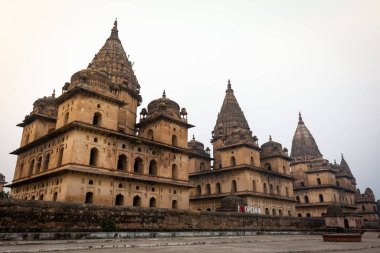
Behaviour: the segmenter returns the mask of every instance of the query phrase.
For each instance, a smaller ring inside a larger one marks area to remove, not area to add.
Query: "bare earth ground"
[[[207,252],[230,253],[259,252],[261,253],[310,252],[344,252],[357,253],[361,252],[372,253],[380,253],[380,240],[377,233],[365,233],[362,238],[362,242],[344,243],[337,243],[323,242],[322,236],[316,235],[267,235],[245,236],[198,237],[157,238],[123,239],[109,239],[45,241],[0,242],[0,252],[61,252],[65,251],[83,253],[107,253],[128,252],[132,253],[147,252],[153,253],[164,252],[179,252],[183,253],[192,252],[196,252],[209,253]]]

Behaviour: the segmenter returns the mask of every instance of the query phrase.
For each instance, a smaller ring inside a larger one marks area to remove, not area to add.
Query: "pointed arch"
[[[124,205],[124,196],[121,194],[117,194],[115,200],[115,205]]]
[[[236,180],[232,180],[231,183],[231,193],[235,193],[237,191],[237,187]]]
[[[200,196],[202,192],[201,191],[201,186],[199,185],[197,185],[196,190],[196,196]]]
[[[50,159],[50,153],[49,153],[47,154],[46,154],[44,159],[43,166],[43,171],[47,171],[49,167]]]
[[[158,172],[157,174],[158,171],[157,170],[158,165],[157,167],[157,162],[153,159],[152,159],[149,164],[149,175],[152,175],[157,176]]]
[[[176,135],[172,135],[172,146],[178,146],[178,140]]]
[[[100,112],[96,112],[95,114],[94,112],[92,124],[95,126],[96,126],[100,127],[102,122],[102,114]]]
[[[99,152],[97,148],[93,147],[94,148],[91,148],[90,152],[89,165],[92,166],[98,166],[98,158]]]
[[[149,203],[149,207],[154,208],[152,207],[156,207],[156,198],[152,197],[151,196]]]
[[[138,158],[135,158],[134,167],[134,172],[137,173],[143,174],[144,171],[143,166],[143,161],[140,157],[136,157]]]
[[[221,192],[221,186],[219,182],[216,183],[215,192],[216,194],[220,194]]]
[[[118,156],[117,169],[119,171],[121,171],[126,172],[127,170],[127,164],[128,166],[127,160],[127,156],[124,154],[122,154]]]
[[[142,206],[141,205],[141,197],[138,195],[136,195],[133,199],[133,206],[138,207]]]
[[[35,162],[35,161],[36,160],[32,159],[29,164],[28,176],[32,175],[33,173]]]
[[[233,155],[230,160],[230,166],[236,166],[236,159]]]
[[[209,183],[207,183],[206,186],[205,194],[208,195],[212,194],[211,193],[211,187]]]
[[[177,165],[176,164],[172,164],[172,179],[176,180],[177,178],[178,180],[178,176]]]
[[[154,140],[154,133],[152,129],[149,129],[147,132],[147,139],[152,140]]]
[[[172,209],[177,209],[178,207],[178,205],[177,200],[173,200],[172,203]]]
[[[58,154],[57,163],[57,167],[63,166],[62,165],[63,158],[64,152],[64,147],[61,147]]]
[[[92,204],[93,202],[93,192],[88,192],[86,193],[85,204]]]

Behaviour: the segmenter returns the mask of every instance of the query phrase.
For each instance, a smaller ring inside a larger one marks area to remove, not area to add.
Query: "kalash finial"
[[[195,140],[195,137],[193,133],[192,141],[193,140]]]
[[[298,121],[299,125],[301,123],[303,123],[303,121],[302,116],[300,110],[299,113],[299,123]]]
[[[231,83],[229,78],[228,81],[228,89],[231,89]]]
[[[272,141],[272,137],[273,136],[269,135],[269,141]]]
[[[111,36],[109,37],[114,38],[118,39],[118,35],[117,22],[117,17],[114,22],[114,25],[111,31]]]
[[[166,98],[166,91],[164,89],[163,92],[162,98]]]
[[[55,98],[55,89],[53,89],[52,97]]]

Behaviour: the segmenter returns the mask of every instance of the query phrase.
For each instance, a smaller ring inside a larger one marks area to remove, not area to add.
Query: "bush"
[[[115,219],[110,218],[106,218],[106,219],[102,221],[101,226],[103,230],[104,231],[108,232],[115,231],[116,229],[116,224],[114,220]]]

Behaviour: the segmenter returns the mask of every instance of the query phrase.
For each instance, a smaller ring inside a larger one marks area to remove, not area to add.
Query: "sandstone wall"
[[[317,218],[302,218],[261,216],[258,218],[254,215],[250,214],[236,213],[218,213],[163,209],[157,209],[111,206],[73,204],[69,203],[54,202],[31,200],[25,200],[5,199],[0,201],[0,232],[60,232],[64,231],[68,232],[87,231],[102,231],[102,223],[112,220],[115,224],[117,231],[177,231],[234,230],[274,230],[312,230],[320,227],[324,225],[323,219]]]

